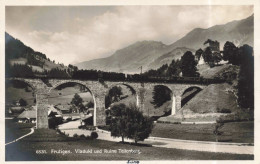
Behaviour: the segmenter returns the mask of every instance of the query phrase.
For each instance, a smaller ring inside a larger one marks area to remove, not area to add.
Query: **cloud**
[[[160,6],[119,6],[115,7],[87,7],[83,8],[67,7],[65,8],[59,7],[55,11],[55,7],[26,7],[26,13],[21,15],[21,11],[25,11],[25,7],[7,8],[6,16],[6,31],[18,38],[27,45],[38,51],[45,53],[49,58],[66,64],[75,63],[98,58],[105,57],[112,54],[116,50],[124,47],[137,41],[144,40],[156,40],[169,44],[184,36],[188,32],[197,27],[203,28],[207,28],[216,24],[222,24],[235,19],[242,19],[252,14],[253,10],[252,6]]]

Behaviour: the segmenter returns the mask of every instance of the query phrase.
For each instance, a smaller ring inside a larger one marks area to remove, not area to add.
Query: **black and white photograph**
[[[15,161],[85,161],[84,163],[94,161],[119,161],[137,164],[147,161],[193,161],[201,160],[214,161],[239,160],[256,162],[256,150],[257,135],[256,108],[255,71],[257,51],[255,51],[256,33],[256,10],[260,7],[253,4],[229,5],[213,4],[187,5],[143,4],[125,5],[121,4],[101,5],[34,5],[4,5],[4,22],[3,33],[4,61],[3,104],[1,128],[5,129],[1,136],[4,162]]]

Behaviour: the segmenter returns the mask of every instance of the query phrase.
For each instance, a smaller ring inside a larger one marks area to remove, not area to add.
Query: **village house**
[[[36,123],[36,110],[26,110],[24,111],[17,117],[18,121],[18,123]]]
[[[62,104],[64,105],[55,105],[54,108],[55,108],[61,112],[63,114],[67,114],[72,112],[71,109],[71,105],[66,105]]]
[[[17,117],[17,121],[20,123],[36,123],[36,106],[32,106],[32,107],[26,109]],[[58,110],[53,107],[53,105],[49,105],[48,108],[48,119],[57,120],[60,122],[61,122],[63,118],[62,118],[61,114]]]

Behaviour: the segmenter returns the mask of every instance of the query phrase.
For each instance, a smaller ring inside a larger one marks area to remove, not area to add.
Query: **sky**
[[[207,28],[219,24],[224,24],[231,21],[243,19],[253,14],[253,6],[235,6],[6,6],[6,31],[15,38],[19,39],[26,45],[38,51],[43,53],[52,60],[68,65],[99,58],[103,58],[111,55],[117,50],[125,47],[138,41],[149,40],[160,41],[166,44],[171,44],[187,34],[190,31],[195,28]]]

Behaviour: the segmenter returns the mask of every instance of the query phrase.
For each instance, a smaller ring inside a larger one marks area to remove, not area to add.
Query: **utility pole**
[[[137,68],[141,70],[141,73],[139,74],[142,74],[142,66],[139,66],[141,67]]]
[[[140,66],[138,69],[140,69],[141,71],[140,75],[142,79],[142,66]],[[143,82],[141,82],[141,86],[144,87],[144,83]],[[142,80],[141,80],[142,81]]]

